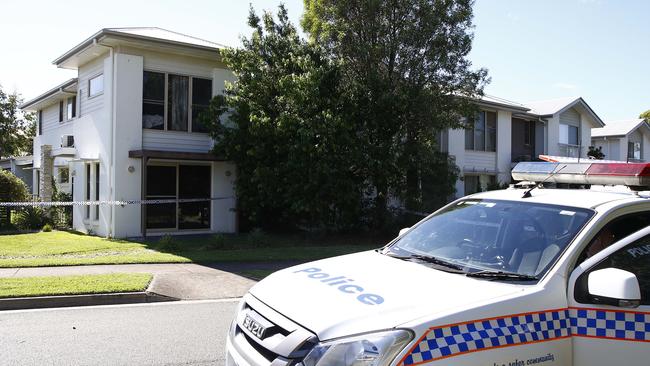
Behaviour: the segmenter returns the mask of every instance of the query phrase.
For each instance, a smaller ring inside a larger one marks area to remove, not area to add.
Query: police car
[[[513,171],[514,180],[562,184],[625,185],[624,189],[548,189],[536,185],[475,194],[458,200],[433,213],[381,249],[311,262],[276,272],[254,286],[241,301],[227,339],[227,365],[361,366],[464,365],[504,366],[546,365],[650,365],[650,199],[641,190],[650,185],[650,164],[538,162],[518,164]]]

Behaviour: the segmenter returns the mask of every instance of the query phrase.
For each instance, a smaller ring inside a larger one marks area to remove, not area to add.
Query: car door
[[[650,364],[650,226],[649,226],[611,245],[581,263],[571,274],[568,291],[574,366],[614,365],[621,364],[627,366],[646,366]]]

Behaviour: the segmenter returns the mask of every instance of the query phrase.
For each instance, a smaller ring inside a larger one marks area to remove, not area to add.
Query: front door
[[[573,358],[575,366],[615,365],[636,366],[646,366],[650,364],[650,227],[646,227],[606,248],[586,260],[577,267],[572,274],[569,283],[569,300],[571,324],[571,332],[573,336]],[[588,283],[589,273],[608,268],[616,268],[636,275],[641,293],[640,305],[620,302],[612,298],[606,298],[590,295]]]
[[[204,230],[210,228],[211,206],[211,201],[207,200],[211,197],[211,167],[207,165],[175,164],[147,165],[147,175],[146,196],[147,200],[167,200],[167,203],[157,203],[146,205],[146,227],[150,230]],[[203,201],[182,201],[200,199],[207,199]],[[169,204],[168,200],[176,200]]]

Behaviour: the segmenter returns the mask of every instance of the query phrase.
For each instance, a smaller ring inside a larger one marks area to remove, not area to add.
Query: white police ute
[[[311,262],[276,272],[254,286],[240,303],[227,340],[227,365],[355,366],[468,365],[494,366],[553,365],[595,366],[600,365],[650,366],[650,199],[641,191],[650,184],[650,164],[602,163],[520,163],[513,171],[513,179],[537,182],[610,185],[623,183],[628,189],[550,189],[535,185],[481,193],[461,198],[425,218],[381,249]]]

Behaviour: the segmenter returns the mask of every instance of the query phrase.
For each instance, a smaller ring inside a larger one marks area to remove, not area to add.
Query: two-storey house
[[[604,126],[603,122],[587,103],[580,97],[531,102],[522,104],[487,95],[476,101],[480,110],[477,116],[470,117],[468,129],[451,129],[442,134],[441,149],[453,157],[462,174],[456,185],[456,196],[458,197],[484,190],[496,185],[510,182],[510,172],[515,163],[522,161],[535,161],[540,154],[567,157],[586,157],[591,141],[591,129]]]
[[[53,61],[57,67],[78,71],[76,77],[23,104],[22,109],[36,112],[38,117],[37,135],[34,140],[34,183],[34,189],[44,201],[51,200],[51,184],[45,184],[54,178],[61,188],[71,192],[74,201],[99,201],[107,204],[73,207],[73,229],[113,237],[127,237],[167,233],[235,232],[237,228],[234,192],[235,169],[230,163],[219,160],[211,151],[213,142],[198,117],[213,96],[223,91],[225,82],[234,77],[220,61],[219,44],[158,28],[110,28],[101,30]],[[114,205],[113,201],[146,200],[207,199],[219,197],[219,200],[179,203]]]
[[[629,120],[608,122],[604,127],[591,129],[592,146],[600,147],[607,160],[612,160],[634,162],[646,162],[650,161],[650,128],[646,122],[642,119],[633,119]]]

